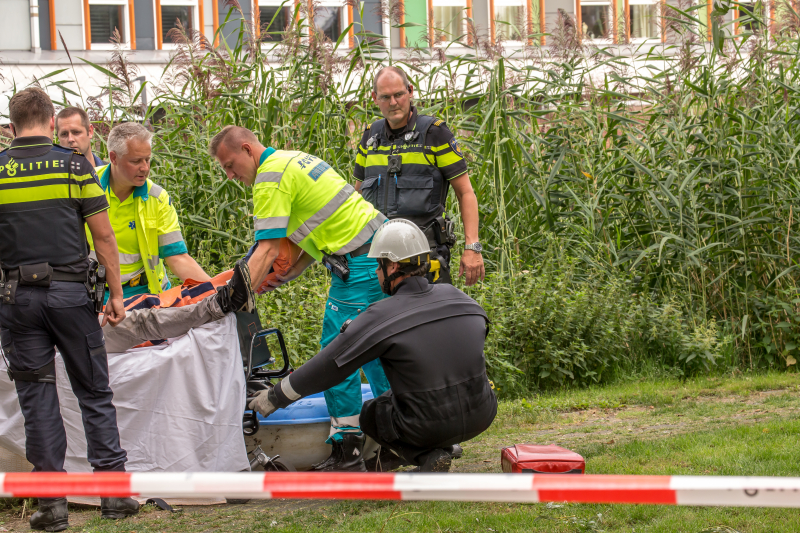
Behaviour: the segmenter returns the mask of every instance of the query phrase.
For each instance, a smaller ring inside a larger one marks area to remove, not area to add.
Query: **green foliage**
[[[621,275],[610,277],[595,267],[579,271],[577,261],[551,246],[538,269],[510,275],[493,274],[483,288],[468,291],[487,311],[493,323],[486,350],[490,374],[500,392],[506,394],[518,394],[528,390],[573,384],[585,385],[607,381],[622,371],[635,371],[649,365],[684,376],[708,370],[715,364],[726,340],[721,338],[713,321],[694,324],[678,302],[670,300],[659,302],[655,294],[633,292],[632,281]]]
[[[344,49],[345,33],[334,44],[309,27],[302,3],[279,45],[260,44],[243,21],[238,45],[215,50],[200,33],[172,31],[178,49],[148,110],[138,109],[125,54],[120,51],[104,72],[110,74],[107,101],[92,101],[94,117],[102,133],[121,118],[150,121],[156,129],[153,179],[168,188],[178,209],[190,252],[212,270],[228,267],[252,243],[252,199],[240,183],[227,180],[207,152],[208,141],[226,124],[246,125],[271,147],[308,151],[326,160],[344,176],[351,176],[362,128],[380,116],[370,97],[370,79],[379,68],[393,62],[410,72],[419,111],[444,117],[463,145],[478,200],[489,282],[469,292],[488,308],[495,323],[486,354],[491,373],[501,391],[516,394],[530,388],[593,383],[649,368],[684,376],[710,369],[716,360],[741,368],[792,367],[800,349],[800,323],[797,262],[800,240],[793,210],[800,194],[800,48],[795,13],[780,9],[771,36],[761,25],[734,38],[730,25],[718,19],[734,5],[725,0],[714,3],[713,47],[706,46],[706,28],[693,22],[694,11],[668,5],[667,46],[628,46],[630,61],[611,50],[580,45],[573,22],[562,14],[548,39],[549,48],[530,45],[508,56],[476,38],[469,53],[451,57],[441,43],[394,59],[371,34],[356,32],[356,47]],[[266,298],[266,318],[287,329],[296,362],[314,353],[325,280],[319,271]],[[451,195],[449,209],[458,217],[458,206]]]

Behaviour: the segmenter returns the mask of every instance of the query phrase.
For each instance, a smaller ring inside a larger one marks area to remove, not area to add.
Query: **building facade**
[[[666,18],[674,16],[667,4],[685,9],[695,6],[690,12],[700,25],[698,33],[704,40],[710,40],[710,0],[365,0],[358,3],[345,0],[239,0],[240,9],[231,8],[227,0],[0,0],[5,27],[15,30],[0,32],[0,115],[6,114],[8,99],[16,87],[23,87],[36,80],[48,76],[47,89],[57,102],[72,103],[73,95],[99,95],[109,82],[107,76],[87,63],[107,65],[114,47],[112,40],[117,34],[121,47],[130,51],[129,61],[137,67],[140,83],[158,84],[175,47],[169,33],[175,26],[202,32],[216,47],[236,44],[244,17],[267,47],[281,39],[281,32],[298,11],[298,2],[306,2],[306,11],[311,13],[316,27],[334,41],[349,27],[348,35],[343,36],[340,47],[356,46],[360,33],[381,35],[396,59],[402,59],[403,50],[432,44],[449,46],[449,54],[457,54],[460,46],[473,44],[474,37],[494,44],[501,42],[507,52],[526,44],[549,45],[546,33],[554,30],[559,11],[570,15],[580,29],[581,39],[609,46],[617,44],[659,44],[666,41]],[[755,22],[747,16],[739,25],[737,18],[754,12],[764,25],[773,19],[774,2],[740,2],[738,10],[730,10],[725,31],[738,32],[752,29]],[[61,68],[65,72],[57,76],[50,75]],[[75,86],[74,78],[81,80],[80,87]],[[391,22],[387,12],[396,13]]]
[[[680,0],[382,0],[365,0],[360,9],[343,0],[307,0],[240,0],[241,12],[247,20],[269,34],[266,40],[275,39],[294,14],[296,1],[308,1],[316,26],[334,40],[352,23],[370,33],[388,36],[392,48],[426,46],[432,41],[467,40],[467,20],[472,19],[477,32],[491,42],[502,41],[508,45],[521,44],[525,35],[546,32],[554,27],[559,9],[574,17],[585,39],[615,43],[651,40],[656,43],[664,39],[663,2],[675,4]],[[210,39],[222,24],[221,38],[233,45],[239,30],[240,11],[227,6],[226,0],[2,0],[2,11],[7,27],[17,28],[12,32],[0,32],[0,53],[11,51],[59,51],[66,47],[71,51],[101,51],[110,49],[112,35],[116,29],[124,48],[141,51],[169,51],[173,46],[167,32],[180,22],[184,28],[201,31]],[[391,23],[379,14],[391,9],[400,13],[398,24]],[[709,10],[703,5],[693,13],[701,22],[707,19]],[[355,32],[351,29],[346,45],[355,45]],[[754,9],[741,1],[742,8],[730,16]],[[546,37],[540,37],[541,43],[546,44]]]

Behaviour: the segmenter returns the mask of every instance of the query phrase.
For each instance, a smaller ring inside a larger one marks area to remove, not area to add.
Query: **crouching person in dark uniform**
[[[360,413],[362,431],[410,464],[420,466],[419,471],[436,472],[448,471],[451,463],[450,446],[476,437],[489,427],[497,413],[497,401],[486,375],[483,347],[488,328],[488,318],[478,303],[451,285],[430,285],[425,277],[429,267],[430,249],[426,235],[414,224],[404,219],[395,219],[384,224],[376,233],[368,256],[379,259],[378,276],[384,291],[392,297],[372,304],[356,318],[345,323],[341,334],[317,355],[271,389],[261,391],[249,405],[265,416],[301,398],[324,390],[340,382],[366,363],[379,358],[392,389],[377,398],[365,402]]]
[[[9,149],[0,153],[0,296],[0,338],[9,376],[14,382],[25,423],[26,455],[36,472],[63,472],[67,443],[55,382],[54,346],[59,349],[74,393],[81,407],[89,461],[95,471],[125,471],[126,453],[121,447],[115,409],[112,400],[104,339],[94,302],[90,298],[90,263],[83,223],[87,223],[95,237],[99,261],[105,266],[111,292],[104,319],[115,325],[124,319],[117,246],[106,210],[110,208],[93,168],[82,154],[53,144],[54,106],[45,92],[33,87],[16,93],[9,102],[10,121],[15,138]],[[40,498],[38,511],[29,520],[32,529],[60,532],[68,527],[67,498]],[[130,498],[102,498],[101,511],[103,518],[121,518],[138,512],[139,504]]]

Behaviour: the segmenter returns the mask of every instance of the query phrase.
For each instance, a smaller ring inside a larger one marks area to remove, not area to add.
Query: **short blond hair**
[[[219,147],[224,144],[230,148],[237,142],[242,143],[246,142],[255,143],[259,142],[254,133],[250,130],[240,126],[230,125],[225,127],[211,139],[208,149],[209,155],[216,157]]]

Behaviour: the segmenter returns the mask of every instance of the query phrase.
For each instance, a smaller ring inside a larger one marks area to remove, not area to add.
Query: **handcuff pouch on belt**
[[[19,266],[18,269],[13,269],[14,275],[6,274],[10,271],[2,270],[0,277],[0,289],[2,292],[2,303],[10,305],[16,305],[16,291],[19,286],[49,287],[53,277],[53,270],[48,262],[36,264]]]
[[[350,271],[346,256],[323,254],[322,264],[335,275],[343,281],[346,282],[349,277]]]

